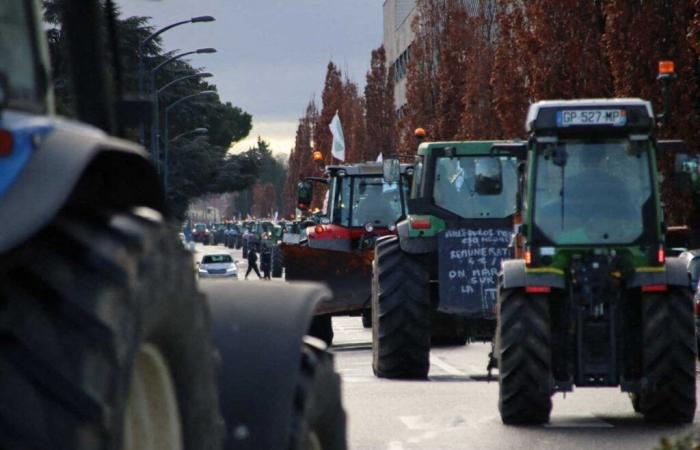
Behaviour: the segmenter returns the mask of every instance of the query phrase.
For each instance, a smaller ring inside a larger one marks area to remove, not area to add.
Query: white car
[[[201,261],[197,265],[197,273],[200,278],[237,278],[238,274],[238,268],[235,260],[229,253],[223,253],[219,254],[207,254],[203,256]]]

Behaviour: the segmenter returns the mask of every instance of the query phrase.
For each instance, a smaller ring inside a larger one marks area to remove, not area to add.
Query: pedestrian
[[[271,267],[271,253],[269,248],[264,248],[261,252],[261,268],[263,272],[263,279],[267,280],[271,279],[270,275]]]
[[[258,258],[256,252],[255,246],[250,246],[247,253],[248,267],[245,277],[246,281],[252,269],[258,275],[259,279],[263,279],[259,271],[257,264],[257,260]]]

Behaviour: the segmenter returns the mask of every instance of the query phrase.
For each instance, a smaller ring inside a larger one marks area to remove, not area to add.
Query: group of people
[[[267,280],[271,280],[271,256],[269,252],[267,252],[261,255],[261,266],[259,270],[258,265],[258,257],[257,250],[256,246],[252,246],[248,249],[247,258],[248,264],[248,268],[245,275],[245,279],[247,280],[249,275],[252,270],[258,275],[259,279]],[[260,269],[262,269],[263,275],[260,274]]]

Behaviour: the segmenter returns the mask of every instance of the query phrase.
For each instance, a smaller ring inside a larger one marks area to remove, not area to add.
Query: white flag
[[[383,156],[382,152],[380,152],[376,160],[376,162],[383,162]]]
[[[341,161],[345,161],[345,147],[344,136],[339,116],[337,111],[329,126],[331,132],[333,137],[332,149],[331,154],[337,159]]]

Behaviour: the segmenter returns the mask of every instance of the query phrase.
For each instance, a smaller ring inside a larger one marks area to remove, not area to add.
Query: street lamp
[[[143,52],[144,47],[158,36],[167,31],[178,26],[190,23],[199,23],[212,22],[216,20],[213,16],[197,16],[189,19],[173,23],[162,28],[156,31],[143,40],[138,42],[138,73],[139,95],[141,98],[144,94],[144,82],[143,78],[144,73]],[[140,136],[141,144],[144,144],[144,134],[145,132],[143,122],[141,125]]]
[[[184,76],[176,79],[157,89],[153,86],[153,117],[151,127],[151,157],[158,170],[160,164],[158,151],[160,143],[159,124],[160,119],[159,114],[160,105],[159,107],[159,95],[174,84],[188,79],[197,78],[207,78],[213,75],[210,73],[206,72],[204,73],[200,73]]]
[[[201,96],[214,96],[218,95],[216,91],[210,90],[203,91],[180,98],[169,105],[165,108],[164,133],[164,174],[163,178],[164,190],[167,196],[168,188],[169,157],[169,145],[168,114],[174,107],[187,100]]]
[[[204,135],[208,134],[209,129],[205,128],[197,128],[184,133],[180,134],[171,139],[170,142],[174,142],[181,138],[185,136],[192,135]]]

